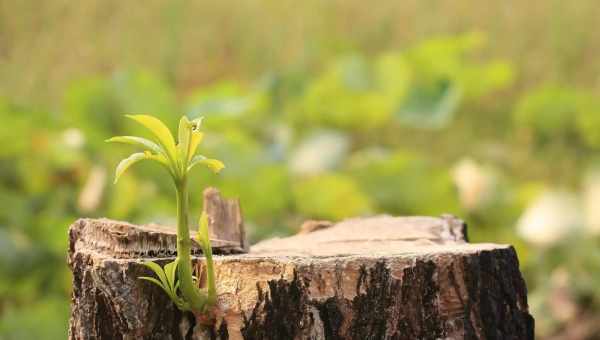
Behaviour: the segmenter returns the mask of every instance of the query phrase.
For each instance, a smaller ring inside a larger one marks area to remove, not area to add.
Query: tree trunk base
[[[155,226],[137,226],[115,221],[83,219],[71,225],[69,262],[73,273],[72,309],[69,339],[534,339],[534,321],[528,311],[526,290],[514,248],[504,245],[467,243],[464,223],[447,215],[440,218],[379,216],[343,221],[287,238],[264,241],[251,248],[249,253],[241,254],[247,247],[239,237],[244,232],[232,233],[232,240],[213,240],[215,259],[218,301],[215,323],[203,327],[192,314],[179,312],[160,288],[137,278],[150,273],[141,262],[154,259],[162,265],[174,259],[173,231]],[[231,228],[228,221],[219,221],[219,214],[212,214],[212,227]],[[236,219],[236,228],[243,228],[241,220]],[[203,257],[194,257],[201,266]]]

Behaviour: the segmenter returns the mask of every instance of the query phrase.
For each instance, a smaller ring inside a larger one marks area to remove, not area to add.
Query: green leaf
[[[175,283],[176,277],[176,270],[178,265],[179,259],[180,258],[176,258],[174,261],[164,266],[164,269],[169,286],[173,292],[175,295],[176,293],[176,281]]]
[[[150,261],[142,263],[147,267],[150,268],[159,278],[162,283],[165,287],[168,287],[168,281],[165,272],[162,267],[154,262]]]
[[[209,159],[204,156],[200,155],[198,155],[194,157],[193,158],[190,163],[187,170],[190,171],[195,165],[200,164],[204,164],[212,170],[213,172],[218,173],[226,166],[220,161],[215,159]]]
[[[117,183],[122,175],[129,167],[138,162],[145,159],[157,161],[163,165],[170,171],[169,163],[165,156],[161,154],[152,154],[149,150],[141,153],[135,153],[131,155],[127,158],[122,160],[117,166],[116,171],[115,179],[114,183]]]
[[[162,122],[158,119],[152,116],[146,115],[127,115],[125,116],[139,123],[145,127],[153,133],[158,140],[160,144],[164,147],[168,154],[174,162],[177,158],[175,142],[173,136],[167,126]]]
[[[186,116],[182,116],[179,124],[178,135],[178,145],[177,145],[180,157],[180,161],[187,163],[189,158],[190,144],[192,132],[192,125]],[[182,164],[182,166],[186,166],[186,164]]]
[[[177,293],[178,283],[175,282],[175,278],[177,265],[179,261],[177,257],[172,263],[166,264],[164,268],[157,264],[153,262],[145,262],[144,265],[151,269],[158,277],[160,281],[154,278],[150,277],[140,277],[140,279],[146,280],[154,283],[162,287],[165,292],[166,292],[173,302],[179,306],[184,302],[178,297]]]
[[[142,276],[137,278],[139,279],[151,282],[157,285],[162,288],[169,297],[175,304],[179,306],[183,301],[177,296],[176,291],[162,284],[159,280],[155,279],[156,278]]]
[[[114,183],[117,183],[122,174],[131,166],[139,161],[146,159],[148,159],[148,155],[145,153],[135,153],[122,160],[118,165],[116,169],[116,171]]]
[[[188,157],[188,162],[191,162],[198,147],[202,140],[204,135],[202,132],[198,131],[193,131],[192,134],[190,142],[189,152]]]
[[[177,297],[172,295],[172,292],[169,287],[164,286],[161,282],[154,278],[150,277],[146,277],[142,276],[144,277],[138,277],[138,279],[139,279],[151,282],[157,285],[162,288],[162,289],[170,298],[173,302],[177,304]]]
[[[169,293],[168,289],[164,286],[163,285],[160,281],[155,278],[151,277],[142,276],[137,278],[143,280],[148,281],[154,283],[160,287],[167,292],[168,295]]]
[[[136,145],[141,146],[149,149],[154,152],[158,154],[162,154],[166,156],[166,151],[162,147],[155,143],[147,139],[141,137],[131,136],[116,136],[118,137],[113,137],[105,141],[108,142],[115,142]]]
[[[203,251],[206,255],[206,251],[205,247],[210,247],[209,237],[208,224],[208,219],[207,214],[203,211],[199,221],[199,229],[198,231],[197,238],[200,244],[203,249]]]
[[[147,158],[147,159],[156,161],[164,165],[167,169],[171,171],[171,168],[170,163],[164,154],[153,154],[149,151],[146,151],[144,152]]]
[[[178,145],[177,145],[181,161],[185,160],[186,164],[183,166],[187,166],[192,159],[196,151],[198,146],[201,142],[204,134],[198,130],[204,117],[197,118],[190,122],[186,116],[184,116],[180,119],[178,134]]]

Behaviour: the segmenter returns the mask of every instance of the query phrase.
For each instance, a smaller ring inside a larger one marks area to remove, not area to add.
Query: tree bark
[[[216,190],[205,191],[205,209],[209,215],[215,262],[218,298],[218,312],[214,326],[199,325],[192,314],[179,312],[159,288],[137,277],[152,274],[141,263],[149,259],[163,264],[173,259],[176,247],[174,230],[154,225],[140,226],[103,219],[80,219],[70,227],[69,264],[74,274],[69,339],[534,339],[534,321],[528,311],[526,290],[514,248],[506,245],[467,243],[465,223],[453,217],[400,217],[382,216],[352,219],[336,223],[321,221],[308,222],[296,236],[264,241],[248,249],[238,202],[222,199]],[[194,261],[202,263],[200,247],[193,245]]]

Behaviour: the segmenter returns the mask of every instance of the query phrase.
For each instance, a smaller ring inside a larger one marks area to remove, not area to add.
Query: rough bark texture
[[[69,339],[533,339],[533,319],[528,311],[525,287],[514,248],[504,245],[467,243],[465,225],[449,215],[438,218],[381,216],[348,220],[335,224],[320,220],[293,237],[265,241],[252,247],[249,253],[239,254],[246,248],[239,204],[224,200],[215,191],[206,193],[205,198],[216,201],[206,205],[213,228],[231,228],[229,232],[211,231],[220,238],[213,241],[216,253],[229,255],[215,255],[219,313],[215,327],[198,326],[192,314],[179,312],[158,287],[136,278],[151,273],[140,263],[145,260],[155,260],[162,264],[172,260],[175,252],[174,231],[156,226],[139,226],[107,220],[80,219],[71,226],[69,262],[73,272],[73,293]]]

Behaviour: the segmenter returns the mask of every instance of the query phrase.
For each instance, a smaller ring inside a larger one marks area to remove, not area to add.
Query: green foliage
[[[456,195],[453,182],[448,173],[441,169],[437,169],[426,160],[413,153],[399,151],[388,154],[375,154],[365,151],[354,154],[349,162],[349,171],[359,184],[362,189],[374,200],[380,211],[399,214],[419,214],[438,215],[445,212],[456,213],[460,209],[456,203]]]
[[[178,181],[185,177],[190,170],[197,164],[203,164],[210,168],[213,172],[217,173],[224,168],[224,164],[220,161],[215,159],[209,159],[204,156],[195,154],[198,146],[202,140],[203,134],[198,130],[203,118],[198,118],[190,122],[186,116],[181,117],[179,128],[179,142],[176,146],[173,136],[166,125],[156,118],[148,115],[128,115],[127,117],[139,123],[148,129],[154,136],[158,143],[139,137],[126,136],[114,137],[107,140],[107,142],[115,142],[131,144],[140,146],[150,149],[140,153],[135,153],[124,159],[120,162],[116,169],[115,184],[124,172],[132,165],[141,160],[153,160],[165,166],[175,181]]]
[[[587,91],[580,91],[582,92],[578,101],[578,113],[575,118],[576,120],[576,127],[584,143],[590,147],[597,149],[600,148],[600,99]]]
[[[304,215],[322,219],[337,220],[365,214],[372,212],[370,200],[360,189],[353,179],[347,176],[339,174],[325,174],[306,179],[300,180],[293,184],[293,190],[295,201],[298,207],[298,211]]]
[[[519,126],[530,128],[541,138],[554,138],[558,136],[565,136],[573,132],[575,119],[578,112],[577,93],[569,88],[562,88],[555,86],[548,86],[538,89],[524,98],[520,101],[514,114],[516,124]]]
[[[520,100],[514,114],[515,123],[521,127],[530,129],[540,142],[560,138],[571,138],[576,137],[581,145],[595,148],[600,147],[600,100],[588,91],[554,85],[545,85],[535,90]]]
[[[160,278],[144,277],[139,278],[154,283],[163,289],[180,310],[198,313],[203,313],[216,302],[216,297],[211,250],[208,239],[207,220],[204,214],[201,220],[200,239],[206,257],[209,274],[208,293],[204,294],[196,287],[192,275],[190,255],[191,250],[190,243],[188,220],[188,212],[187,177],[188,173],[196,164],[203,164],[216,173],[225,167],[221,161],[196,154],[197,149],[203,138],[203,133],[199,131],[203,118],[197,118],[191,121],[185,115],[180,119],[177,145],[173,136],[167,126],[157,118],[147,115],[126,115],[131,119],[142,125],[152,133],[156,142],[139,137],[123,136],[110,138],[106,142],[116,142],[136,145],[151,149],[140,153],[135,153],[122,160],[116,168],[115,183],[130,166],[142,160],[154,160],[166,168],[172,177],[177,193],[177,259],[163,268],[152,262],[144,263]],[[176,281],[175,272],[179,266],[179,275]],[[182,298],[177,294],[181,284]]]
[[[311,123],[342,128],[363,129],[371,129],[379,127],[389,121],[395,98],[386,96],[379,90],[370,65],[362,56],[350,56],[337,59],[330,68],[307,86],[305,97],[302,100],[297,115],[299,120],[306,120]],[[331,98],[337,98],[333,102]]]
[[[169,263],[164,266],[164,269],[154,262],[145,262],[144,265],[151,269],[158,278],[142,276],[139,279],[151,282],[162,288],[176,306],[183,311],[191,311],[189,304],[184,301],[184,299],[180,297],[178,291],[180,282],[177,280],[176,274],[179,258],[176,258],[174,261]]]
[[[0,336],[3,340],[38,339],[63,339],[68,337],[67,329],[69,310],[69,306],[63,300],[56,297],[46,298],[38,301],[34,301],[30,304],[22,308],[15,308],[10,306],[3,311],[3,317],[0,321]]]
[[[302,98],[293,112],[293,117],[298,123],[330,126],[343,129],[371,131],[385,126],[394,121],[421,128],[427,127],[439,128],[447,125],[455,114],[461,101],[475,100],[490,93],[507,87],[514,81],[513,69],[506,61],[496,60],[486,63],[476,63],[468,62],[467,55],[480,49],[484,42],[484,35],[476,33],[455,37],[446,37],[429,40],[420,45],[403,52],[387,52],[370,59],[360,55],[344,56],[334,60],[328,68],[315,79],[307,84]]]
[[[397,118],[403,123],[418,127],[440,128],[446,126],[454,116],[461,101],[472,101],[495,91],[505,88],[511,84],[514,78],[513,71],[510,64],[501,60],[495,60],[485,63],[477,63],[469,62],[467,56],[479,50],[485,43],[485,35],[478,33],[471,33],[460,36],[437,38],[429,40],[403,54],[397,56],[405,59],[410,78],[410,86],[407,90],[405,100],[401,102],[395,111]]]

